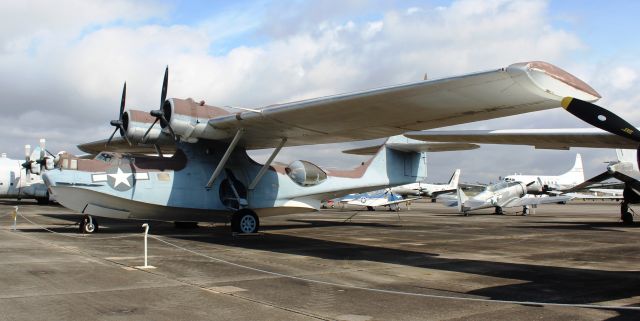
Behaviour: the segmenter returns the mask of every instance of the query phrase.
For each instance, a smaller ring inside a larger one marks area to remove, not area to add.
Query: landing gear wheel
[[[529,215],[530,211],[529,206],[523,206],[523,210],[522,215],[525,216]]]
[[[79,227],[80,233],[85,234],[90,234],[94,233],[98,231],[99,227],[97,220],[88,215],[85,215],[82,219],[79,224]]]
[[[633,224],[634,220],[633,215],[631,212],[626,212],[621,215],[621,219],[625,225],[629,225]]]
[[[436,198],[432,198],[431,201],[431,203],[436,203]]]
[[[368,206],[366,207],[368,211],[375,211],[375,208],[372,206]]]
[[[231,227],[233,232],[241,233],[245,234],[252,233],[257,233],[259,229],[259,219],[257,215],[252,211],[247,209],[243,209],[234,213],[231,220]]]
[[[499,215],[504,215],[503,209],[500,207],[496,207],[495,210],[494,214]]]

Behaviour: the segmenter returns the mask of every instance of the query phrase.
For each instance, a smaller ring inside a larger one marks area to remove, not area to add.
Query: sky
[[[586,81],[604,97],[598,102],[634,124],[640,124],[640,61],[639,24],[640,1],[522,1],[500,0],[416,1],[252,1],[112,0],[108,1],[60,0],[0,1],[0,110],[0,151],[22,159],[24,144],[37,144],[39,138],[46,137],[49,150],[79,153],[76,144],[107,138],[113,129],[108,121],[117,118],[122,84],[127,81],[127,108],[149,110],[158,108],[164,66],[170,66],[169,97],[202,99],[211,105],[250,108],[415,81],[427,74],[432,79],[504,67],[516,62],[542,60],[555,64]],[[574,149],[567,151],[536,150],[531,147],[484,145],[478,150],[428,154],[429,182],[445,182],[456,168],[462,168],[462,182],[488,182],[509,174],[559,174],[571,168],[576,152],[582,153],[587,177],[603,172],[606,162],[615,159],[614,150]],[[447,129],[578,128],[589,126],[558,107],[553,110],[455,126]],[[275,160],[284,163],[303,158],[327,168],[353,167],[364,159],[340,153],[361,143],[286,148]],[[250,154],[258,161],[266,159],[270,151],[255,151]]]

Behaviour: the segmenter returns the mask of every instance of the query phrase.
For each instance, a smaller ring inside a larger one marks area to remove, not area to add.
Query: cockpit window
[[[313,186],[321,183],[327,179],[327,174],[321,169],[317,166],[309,162],[305,161],[298,160],[293,162],[285,168],[286,173],[293,181],[299,185],[304,186]]]

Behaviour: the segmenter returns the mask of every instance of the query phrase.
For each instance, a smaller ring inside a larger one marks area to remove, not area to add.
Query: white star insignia
[[[131,187],[130,182],[129,184],[128,178],[133,174],[131,173],[126,173],[121,170],[121,168],[118,168],[116,174],[109,174],[107,175],[115,179],[114,186],[115,187],[117,188],[120,184],[124,184],[129,187]]]

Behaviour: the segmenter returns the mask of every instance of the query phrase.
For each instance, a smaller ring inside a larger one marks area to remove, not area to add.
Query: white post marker
[[[16,231],[17,222],[18,210],[19,209],[18,206],[14,206],[13,217],[13,231]]]
[[[149,229],[149,225],[146,223],[145,223],[141,226],[145,229],[144,234],[144,266],[138,266],[135,268],[144,269],[153,269],[156,267],[148,265],[147,252],[148,254],[147,247],[147,238]]]

